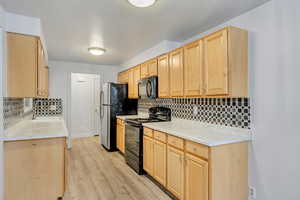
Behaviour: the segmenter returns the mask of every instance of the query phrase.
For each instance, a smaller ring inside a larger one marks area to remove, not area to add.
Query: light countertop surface
[[[210,124],[201,122],[188,120],[176,119],[176,118],[169,122],[148,123],[144,123],[143,126],[172,135],[198,143],[209,146],[215,146],[233,143],[244,142],[251,140],[251,135],[250,130],[246,129],[230,127]]]
[[[128,119],[141,118],[148,118],[149,116],[149,114],[147,113],[140,113],[137,115],[118,115],[117,118],[118,119],[124,120]]]
[[[60,137],[68,137],[69,135],[64,121],[63,118],[59,117],[43,117],[32,120],[24,120],[11,127],[6,130],[4,136],[3,140],[6,141],[29,140],[34,139],[36,139],[55,138]]]

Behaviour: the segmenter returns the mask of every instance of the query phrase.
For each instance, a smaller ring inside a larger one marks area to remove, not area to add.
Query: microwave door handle
[[[152,91],[152,85],[150,81],[147,81],[146,88],[146,94],[148,98],[150,98]]]

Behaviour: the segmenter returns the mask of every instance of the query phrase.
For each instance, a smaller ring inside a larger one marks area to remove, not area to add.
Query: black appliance
[[[158,94],[158,78],[157,76],[153,76],[153,77],[146,78],[139,81],[139,97],[142,99],[153,99],[157,98]]]
[[[137,114],[137,110],[138,100],[128,99],[128,84],[104,83],[102,90],[100,94],[100,109],[101,131],[101,142],[102,146],[104,146],[106,150],[111,151],[117,151],[116,144],[116,124],[117,126],[116,117],[118,115],[133,115]]]
[[[153,107],[149,109],[149,118],[143,118],[129,119],[125,120],[125,159],[128,165],[133,169],[139,174],[143,174],[144,173],[143,166],[143,128],[142,124],[145,123],[162,122],[171,121],[171,111],[169,108],[161,107]]]

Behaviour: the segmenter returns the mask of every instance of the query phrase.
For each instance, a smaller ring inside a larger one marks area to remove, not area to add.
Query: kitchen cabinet
[[[5,163],[5,200],[51,200],[56,199],[59,197],[63,197],[66,186],[65,178],[66,174],[65,158],[66,144],[66,138],[55,138],[51,139],[47,139],[29,140],[5,142],[4,145]]]
[[[118,74],[118,82],[121,83],[125,84],[128,83],[129,79],[128,72],[126,69],[126,71],[120,72]]]
[[[185,46],[184,47],[184,96],[189,97],[201,96],[202,95],[204,91],[203,84],[203,66],[204,62],[203,53],[203,42],[202,40],[198,40],[195,42],[193,42]]]
[[[149,175],[154,176],[154,140],[151,138],[147,136],[144,136],[143,139],[143,167],[144,169]]]
[[[170,67],[169,71],[170,77],[170,96],[173,97],[182,97],[184,94],[184,77],[183,58],[183,48],[179,48],[179,49],[172,51],[169,55],[169,63]]]
[[[217,32],[205,37],[203,40],[204,42],[204,67],[205,73],[204,77],[205,83],[205,96],[224,96],[241,97],[248,96],[248,57],[247,59],[248,49],[247,42],[248,38],[247,31],[233,27],[227,27]]]
[[[134,98],[134,69],[129,69],[128,72],[128,98]]]
[[[121,151],[119,152],[125,153],[125,128],[124,121],[119,119],[117,119],[117,148]]]
[[[149,77],[153,76],[157,76],[158,72],[157,65],[157,59],[155,59],[157,58],[153,59],[147,62],[148,66],[148,75]]]
[[[148,63],[146,62],[142,64],[141,65],[141,79],[145,78],[149,76]]]
[[[154,166],[153,176],[161,185],[166,186],[167,176],[167,148],[165,143],[155,140],[154,143],[154,151],[153,149],[154,155],[154,162],[153,160]]]
[[[158,96],[161,98],[169,97],[169,87],[170,83],[169,82],[169,58],[168,54],[166,54],[159,57],[158,58]]]
[[[186,164],[185,165],[185,200],[208,200],[208,162],[202,159],[197,157],[190,154],[186,154],[185,159]]]
[[[167,150],[167,189],[173,194],[180,200],[184,199],[184,152],[168,145]]]
[[[220,145],[211,147],[148,128],[144,127],[144,168],[147,173],[179,199],[190,200],[236,200],[247,199],[248,193],[248,143],[244,142]]]
[[[46,60],[44,51],[41,43],[39,38],[35,36],[26,35],[14,33],[7,33],[7,93],[8,97],[15,97],[19,98],[30,97],[48,97],[48,70],[46,67]]]
[[[140,66],[138,66],[134,68],[133,71],[133,94],[132,98],[133,98],[137,99],[139,96],[138,89],[138,85],[141,78],[140,77]]]

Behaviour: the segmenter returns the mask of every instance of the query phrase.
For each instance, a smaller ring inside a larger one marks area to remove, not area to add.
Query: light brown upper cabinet
[[[158,94],[160,98],[170,97],[169,96],[169,58],[168,54],[166,54],[159,57],[158,58]]]
[[[146,62],[142,64],[141,65],[141,79],[145,78],[149,76],[148,64]]]
[[[46,67],[46,61],[44,51],[42,47],[41,43],[38,37],[34,36],[20,34],[14,33],[7,33],[7,87],[8,97],[16,97],[20,98],[27,97],[48,97],[48,70]]]
[[[151,60],[150,60],[142,64],[141,65],[141,79],[153,76],[157,76],[157,60],[156,58]]]
[[[128,83],[129,81],[129,77],[128,70],[121,72],[118,73],[118,82],[121,83]]]
[[[201,96],[203,93],[203,60],[203,43],[202,39],[197,41],[189,44],[185,46],[184,47],[184,96],[190,97],[197,96]]]
[[[148,75],[149,77],[153,76],[157,76],[158,72],[157,65],[157,59],[155,59],[157,58],[153,59],[147,62],[148,66]]]
[[[233,27],[228,27],[223,29],[204,38],[204,56],[205,54],[204,62],[205,74],[204,78],[205,82],[205,95],[210,96],[230,96],[241,97],[248,96],[248,60],[247,56],[248,42],[247,40],[248,36],[247,31]]]
[[[184,77],[183,58],[183,48],[180,48],[173,51],[169,54],[170,80],[170,96],[175,97],[182,97],[184,92]]]
[[[133,99],[137,99],[139,97],[138,90],[138,85],[140,78],[140,71],[141,73],[140,68],[141,70],[140,65],[139,65],[135,67],[130,69],[129,72],[129,83],[128,81],[129,92],[128,94],[129,98]]]

